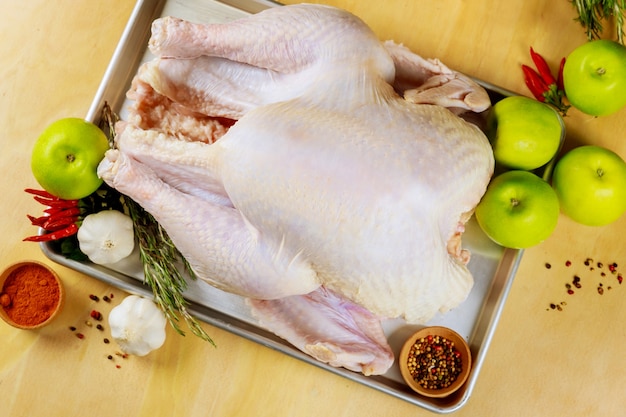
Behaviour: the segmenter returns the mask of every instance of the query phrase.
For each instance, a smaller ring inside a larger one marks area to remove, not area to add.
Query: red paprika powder
[[[43,266],[35,263],[30,263],[19,266],[11,271],[3,285],[0,295],[0,305],[8,317],[18,325],[23,326],[35,326],[49,319],[59,305],[61,298],[61,289],[53,274]]]

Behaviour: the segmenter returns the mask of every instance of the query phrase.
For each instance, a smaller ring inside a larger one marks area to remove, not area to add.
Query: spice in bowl
[[[64,300],[64,291],[57,274],[44,264],[35,261],[19,262],[10,266],[5,270],[0,278],[0,316],[8,323],[15,327],[26,329],[32,329],[39,328],[49,323],[61,308]]]
[[[443,327],[436,326],[422,329],[408,339],[402,349],[399,359],[401,374],[409,386],[415,391],[423,395],[431,397],[444,397],[450,395],[461,387],[467,379],[471,366],[471,356],[469,347],[464,339],[453,330]]]

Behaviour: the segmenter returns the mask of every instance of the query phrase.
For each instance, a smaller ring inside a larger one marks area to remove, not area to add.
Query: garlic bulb
[[[144,356],[153,350],[157,349],[163,345],[166,337],[166,317],[153,301],[136,295],[129,295],[120,304],[112,309],[109,315],[108,320],[112,337],[118,344],[121,350],[129,354],[140,356]]]
[[[78,231],[77,236],[80,250],[94,263],[99,264],[108,264],[117,262],[131,254],[135,243],[133,229],[133,223],[130,217],[116,210],[105,210],[100,212],[88,215],[84,219]]]

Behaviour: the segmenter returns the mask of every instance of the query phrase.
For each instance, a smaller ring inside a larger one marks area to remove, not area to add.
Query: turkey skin
[[[115,149],[108,151],[97,172],[111,186],[139,203],[162,225],[200,278],[219,289],[244,296],[260,324],[321,361],[368,374],[384,374],[394,359],[381,328],[380,319],[401,317],[411,323],[422,323],[463,303],[474,282],[466,265],[471,255],[460,245],[464,226],[483,194],[494,170],[491,145],[478,127],[458,116],[464,112],[481,112],[489,107],[489,98],[480,86],[436,60],[425,60],[395,42],[381,42],[363,22],[348,12],[327,6],[299,5],[274,8],[231,23],[204,25],[169,17],[154,21],[150,48],[156,57],[139,70],[129,95],[134,101],[128,120],[118,123]]]

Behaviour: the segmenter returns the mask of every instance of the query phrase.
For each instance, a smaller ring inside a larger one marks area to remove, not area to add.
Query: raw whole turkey
[[[464,226],[484,192],[492,174],[494,162],[490,145],[479,128],[458,115],[484,112],[491,103],[482,87],[436,60],[423,59],[398,43],[380,41],[364,22],[348,12],[327,6],[296,5],[273,8],[240,20],[219,24],[200,24],[169,17],[154,21],[149,46],[155,58],[141,67],[128,94],[133,103],[128,117],[117,125],[116,149],[108,151],[97,172],[107,183],[143,206],[164,228],[200,278],[219,289],[244,296],[259,324],[321,361],[369,375],[385,373],[393,363],[393,355],[381,326],[381,319],[401,317],[412,323],[422,323],[463,303],[474,282],[466,266],[470,254],[460,246]]]

